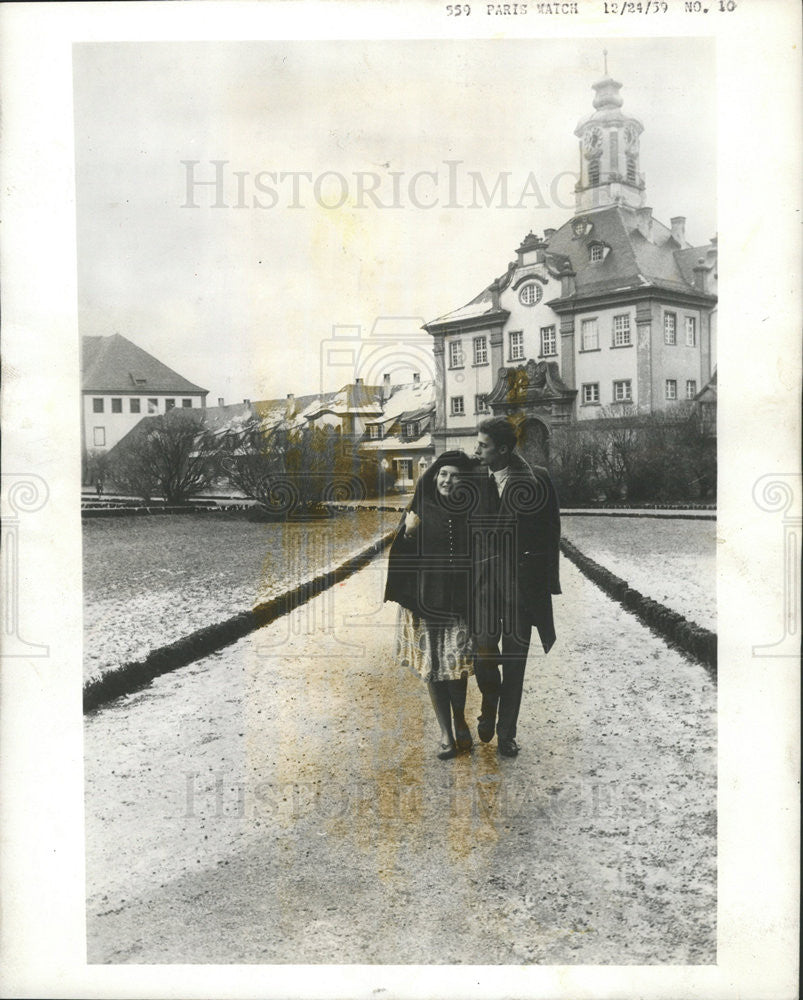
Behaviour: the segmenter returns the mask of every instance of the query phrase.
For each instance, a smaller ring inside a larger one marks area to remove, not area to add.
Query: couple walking
[[[558,570],[560,524],[557,497],[546,469],[530,466],[515,452],[516,434],[508,419],[490,418],[480,424],[473,459],[461,451],[446,451],[423,473],[391,547],[385,598],[399,604],[396,650],[400,661],[426,682],[441,732],[438,757],[445,760],[472,749],[473,739],[464,715],[468,677],[474,673],[483,700],[477,729],[480,741],[490,742],[496,732],[499,753],[510,758],[518,755],[517,725],[532,626],[536,627],[545,653],[555,641],[551,595],[560,593]]]

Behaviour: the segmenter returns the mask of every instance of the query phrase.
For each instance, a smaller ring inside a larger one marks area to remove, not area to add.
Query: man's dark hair
[[[511,455],[517,445],[517,437],[514,427],[506,417],[494,417],[482,420],[479,424],[478,431],[490,437],[496,447],[506,447]]]

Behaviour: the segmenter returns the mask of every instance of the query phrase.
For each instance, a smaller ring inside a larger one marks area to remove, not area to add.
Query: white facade
[[[163,414],[172,408],[199,408],[203,406],[204,397],[199,395],[163,394],[135,395],[92,393],[85,393],[83,397],[83,423],[86,448],[90,451],[104,452],[109,450],[129,432],[143,417]]]

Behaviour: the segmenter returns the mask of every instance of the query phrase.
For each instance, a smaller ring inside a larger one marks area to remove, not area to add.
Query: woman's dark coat
[[[467,513],[450,505],[447,499],[423,497],[419,490],[410,507],[422,520],[413,537],[408,536],[405,530],[405,514],[390,550],[385,599],[396,602],[428,620],[467,619],[472,565],[470,553]]]

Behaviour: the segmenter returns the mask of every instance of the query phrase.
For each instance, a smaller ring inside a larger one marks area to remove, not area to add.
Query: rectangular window
[[[618,133],[615,131],[611,131],[610,136],[610,168],[613,173],[619,173],[618,156]]]
[[[111,413],[122,413],[122,398],[111,398]]]
[[[685,321],[686,346],[692,347],[696,347],[696,317],[686,316]]]
[[[165,410],[168,411],[175,407],[175,398],[167,398],[165,401]]]
[[[136,398],[131,398],[129,401],[129,405],[130,413],[137,413],[137,414],[141,412],[141,403],[140,399]]]
[[[397,465],[398,477],[403,480],[412,480],[412,459],[396,459]]]
[[[600,396],[599,393],[599,383],[587,383],[582,385],[582,400],[583,404],[592,404],[599,403]]]
[[[696,380],[688,379],[690,380],[686,380],[686,400],[693,400],[697,393],[697,384]]]
[[[449,368],[456,368],[463,367],[462,340],[455,340],[449,342]]]
[[[451,415],[463,415],[465,411],[464,406],[464,396],[453,396],[451,399]]]
[[[511,361],[524,359],[523,331],[515,331],[510,333],[510,354],[509,358]]]
[[[665,396],[667,400],[677,400],[677,380],[673,379],[667,379],[665,383]]]
[[[105,435],[105,427],[93,427],[93,442],[95,447],[105,447],[106,440]]]
[[[373,439],[377,439],[381,438],[381,425],[373,424],[368,425],[368,430],[369,438]]]
[[[151,414],[158,413],[158,399],[154,398],[148,398],[148,413]]]
[[[636,163],[635,158],[631,156],[626,156],[627,181],[631,184],[636,184],[637,182]]]
[[[476,365],[484,365],[488,363],[487,348],[487,338],[484,336],[478,336],[473,339],[474,363]]]
[[[584,351],[595,350],[599,348],[599,336],[598,332],[597,319],[584,319],[581,323],[581,349]]]
[[[590,249],[590,260],[593,262],[599,262],[603,260],[605,256],[604,247],[602,244],[597,243],[592,245]]]
[[[182,408],[192,408],[192,398],[183,398],[181,402],[182,404]]]
[[[631,342],[630,317],[629,314],[622,314],[613,316],[613,343],[615,347],[629,346]]]
[[[557,354],[556,337],[556,330],[555,325],[541,328],[541,352],[542,356],[551,356]]]
[[[595,185],[599,184],[600,176],[600,162],[598,158],[589,161],[588,171],[589,179],[589,185]]]
[[[475,413],[489,413],[490,411],[487,394],[477,394],[475,397]]]
[[[617,402],[629,401],[632,399],[631,380],[618,380],[613,382],[613,399]]]
[[[93,413],[104,413],[104,400],[101,398],[93,398]]]
[[[664,344],[672,346],[677,344],[676,327],[676,314],[669,312],[664,314]]]
[[[404,433],[406,437],[410,438],[414,438],[418,437],[419,431],[419,426],[417,422],[412,422],[404,424]]]

